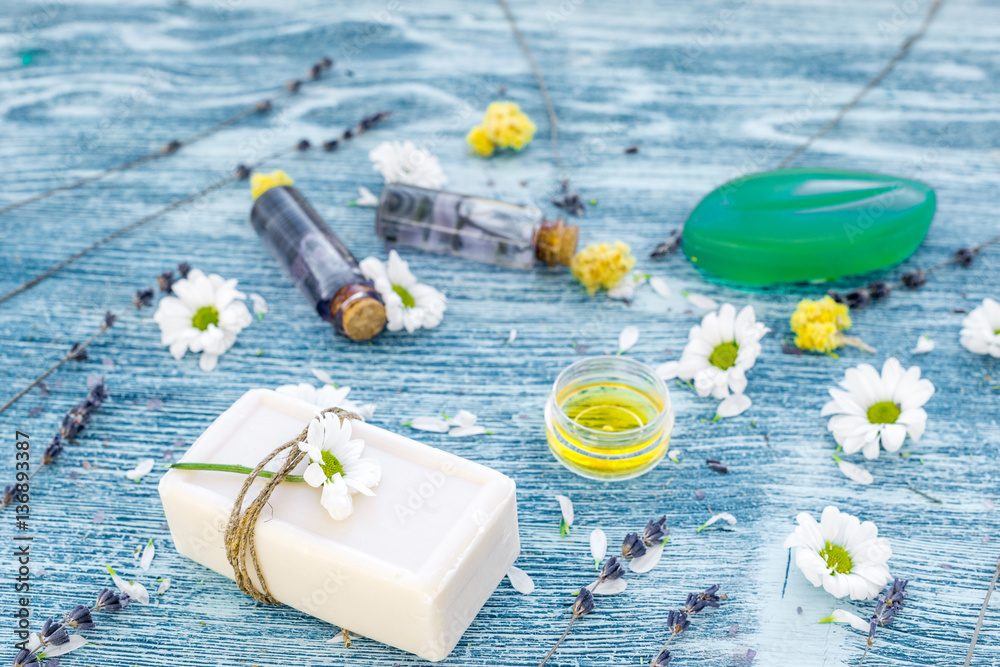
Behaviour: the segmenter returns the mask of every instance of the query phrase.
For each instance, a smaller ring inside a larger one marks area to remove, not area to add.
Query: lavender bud
[[[323,142],[322,146],[323,150],[330,152],[334,151],[338,148],[339,142],[336,138],[331,140],[328,140]]]
[[[864,289],[856,289],[858,290],[853,290],[846,295],[846,301],[848,306],[852,308],[862,308],[868,304],[869,300],[869,293]]]
[[[288,92],[293,93],[298,92],[301,87],[302,83],[300,80],[292,80],[287,82],[285,87]]]
[[[907,287],[913,289],[919,288],[926,283],[926,277],[923,272],[919,270],[916,270],[903,274],[902,279],[903,284]]]
[[[186,262],[182,262],[178,264],[178,272],[181,276],[181,277],[186,279],[191,269],[191,265]]]
[[[970,248],[960,248],[955,253],[954,258],[961,266],[966,268],[970,266],[974,260],[975,254]]]
[[[254,107],[255,110],[262,113],[267,112],[271,110],[273,105],[270,99],[266,99],[256,103]]]
[[[673,635],[679,634],[686,630],[691,625],[687,615],[684,611],[670,610],[667,619],[667,625]]]
[[[653,659],[650,664],[650,667],[666,667],[670,662],[672,658],[671,654],[669,650],[665,649]]]
[[[85,605],[77,605],[71,611],[67,613],[63,623],[68,626],[79,629],[90,629],[96,626],[92,617],[91,609]]]
[[[86,348],[82,347],[80,343],[74,342],[66,356],[67,360],[82,362],[87,360],[89,355],[88,354]]]
[[[334,61],[328,57],[323,57],[318,63],[325,69],[330,69],[334,65]]]
[[[43,453],[41,465],[47,465],[54,462],[63,451],[63,447],[61,443],[61,436],[57,433],[51,442],[47,447]]]
[[[172,294],[172,288],[174,281],[173,270],[166,270],[157,277],[157,281],[161,292],[168,294]]]
[[[636,533],[633,532],[626,535],[622,544],[622,558],[626,560],[630,560],[641,557],[646,553],[646,546]]]
[[[136,291],[133,296],[133,305],[138,309],[151,306],[155,293],[152,288],[146,287],[148,288],[143,288]]]
[[[729,468],[717,460],[710,459],[706,461],[706,465],[718,473],[725,474],[729,472]]]
[[[69,636],[67,632],[60,623],[55,622],[53,619],[49,618],[45,620],[39,633],[39,637],[42,643],[57,646],[68,643],[69,641]]]
[[[572,608],[573,615],[576,619],[592,612],[595,608],[593,595],[590,590],[586,588],[582,588],[579,592]]]
[[[41,663],[39,661],[36,653],[21,649],[17,654],[13,662],[13,667],[40,667]]]
[[[182,145],[181,141],[174,139],[169,142],[161,147],[161,154],[166,155],[172,154],[178,150]]]
[[[234,169],[233,173],[233,177],[238,180],[245,180],[250,175],[251,171],[246,165],[240,164]]]
[[[869,294],[872,299],[879,300],[889,296],[891,289],[887,283],[883,281],[874,281],[869,283],[867,287]]]
[[[108,329],[112,327],[117,318],[115,314],[107,310],[104,316],[103,327],[104,329]]]
[[[846,299],[843,295],[836,291],[831,289],[827,291],[827,295],[831,297],[836,303],[841,304],[846,303]]]
[[[613,581],[621,578],[624,574],[624,570],[619,560],[615,556],[611,556],[603,565],[599,577],[599,582]]]
[[[302,139],[297,143],[296,148],[299,151],[307,151],[311,148],[311,144],[308,139]]]
[[[320,78],[323,70],[322,64],[318,62],[311,66],[309,70],[308,75],[311,79],[316,80]]]
[[[665,528],[666,516],[664,515],[655,521],[651,520],[646,525],[642,538],[643,543],[647,548],[662,543],[669,531]]]

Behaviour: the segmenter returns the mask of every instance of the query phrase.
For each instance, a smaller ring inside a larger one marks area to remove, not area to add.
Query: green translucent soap
[[[897,264],[913,253],[925,236],[935,210],[936,196],[929,186],[912,180],[877,174],[827,169],[788,169],[755,174],[726,183],[706,196],[691,214],[683,229],[683,252],[698,267],[725,280],[750,285],[826,280],[871,271]]]

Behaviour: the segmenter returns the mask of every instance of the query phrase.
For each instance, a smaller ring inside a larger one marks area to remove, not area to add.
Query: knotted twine
[[[261,460],[252,472],[248,474],[235,501],[225,530],[224,539],[227,559],[234,570],[236,583],[242,591],[262,603],[279,605],[280,601],[273,597],[268,587],[257,555],[255,533],[258,518],[273,492],[308,454],[297,446],[306,441],[309,428],[308,424],[297,437],[276,448]],[[288,449],[292,450],[272,477],[266,479],[265,485],[244,510],[243,504],[247,494],[266,466],[280,454]],[[343,424],[344,419],[362,420],[357,414],[336,408],[321,410],[317,419],[329,413],[337,414]],[[254,582],[248,569],[248,560],[252,563],[260,588]]]

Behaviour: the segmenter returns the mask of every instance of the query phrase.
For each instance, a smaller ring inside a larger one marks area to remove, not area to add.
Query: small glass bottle
[[[390,182],[383,190],[376,210],[375,233],[391,244],[400,244],[442,254],[450,254],[470,259],[530,270],[540,261],[552,266],[559,264],[568,265],[576,250],[578,235],[578,227],[564,224],[562,219],[547,221],[537,207],[514,205],[498,201]]]
[[[267,189],[257,197],[251,213],[251,223],[272,255],[286,270],[300,290],[313,305],[321,318],[332,323],[338,332],[354,340],[368,340],[380,332],[386,323],[385,306],[379,294],[361,272],[357,261],[343,243],[333,233],[296,188],[286,185],[278,185]]]
[[[674,417],[666,384],[649,366],[626,357],[603,356],[583,359],[567,367],[558,377],[545,407],[546,439],[555,458],[572,471],[584,477],[601,480],[620,480],[634,478],[651,470],[667,454]]]

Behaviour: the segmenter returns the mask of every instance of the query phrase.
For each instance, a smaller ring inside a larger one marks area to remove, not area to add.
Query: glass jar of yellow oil
[[[603,356],[583,359],[567,367],[557,378],[545,409],[547,439],[554,456],[570,470],[585,477],[602,480],[620,480],[636,477],[650,471],[667,453],[674,417],[666,384],[650,367],[632,359],[619,356]]]

